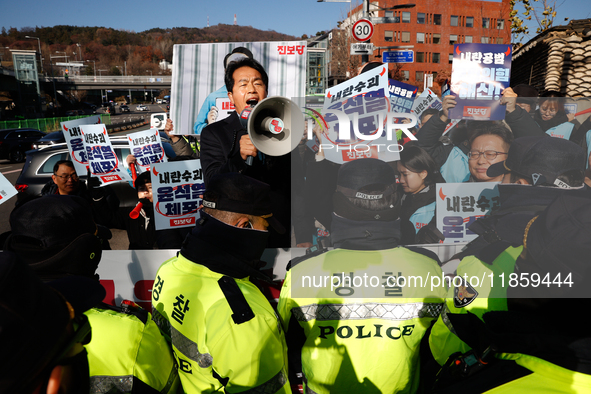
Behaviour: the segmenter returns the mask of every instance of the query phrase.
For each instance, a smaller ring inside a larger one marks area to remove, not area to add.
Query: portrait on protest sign
[[[202,199],[202,195],[205,189],[203,178],[203,174],[199,160],[182,161],[153,164],[152,169],[152,186],[154,202],[155,225],[157,230],[194,226],[199,215],[199,209]]]
[[[86,175],[88,166],[88,162],[81,132],[79,126],[85,124],[101,124],[101,119],[99,115],[96,116],[94,116],[62,122],[61,121],[60,126],[67,144],[69,153],[77,174],[80,176]]]
[[[505,119],[505,106],[500,106],[500,101],[503,90],[510,86],[510,77],[512,53],[512,45],[492,44],[455,44],[454,48],[451,81],[451,92],[456,97],[457,105],[449,111],[449,119],[500,120]]]
[[[261,63],[269,76],[268,96],[281,96],[291,98],[305,96],[306,61],[306,41],[287,41],[285,42],[246,42],[195,44],[187,44],[175,45],[173,49],[173,65],[171,89],[170,116],[174,124],[174,133],[181,134],[194,134],[196,121],[206,99],[210,94],[225,86],[224,79],[224,57],[237,47],[245,47],[253,53],[253,59]],[[226,96],[214,101],[218,111],[216,122],[231,113],[230,102]]]

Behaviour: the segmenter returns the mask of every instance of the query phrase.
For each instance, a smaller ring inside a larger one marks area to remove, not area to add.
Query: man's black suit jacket
[[[219,173],[236,172],[246,175],[270,185],[271,189],[272,209],[274,214],[286,229],[286,236],[282,237],[281,246],[274,241],[275,235],[271,233],[270,245],[274,243],[273,247],[289,247],[291,172],[291,154],[275,157],[260,153],[255,159],[252,166],[248,166],[240,155],[240,140],[242,136],[248,134],[241,124],[237,113],[233,112],[229,117],[209,125],[202,130],[200,143],[201,151],[201,163],[206,187],[212,176]]]

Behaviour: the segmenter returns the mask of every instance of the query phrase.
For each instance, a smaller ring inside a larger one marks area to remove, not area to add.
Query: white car
[[[146,106],[142,104],[141,104],[136,107],[136,111],[148,111],[148,110],[147,106]]]

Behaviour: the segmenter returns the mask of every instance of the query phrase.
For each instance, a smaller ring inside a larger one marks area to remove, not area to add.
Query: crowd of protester
[[[110,188],[80,181],[70,161],[59,161],[42,197],[19,203],[10,216],[11,232],[2,236],[4,251],[0,256],[0,341],[4,350],[0,386],[1,393],[105,393],[300,392],[434,392],[587,392],[591,386],[591,349],[587,327],[575,321],[589,303],[582,296],[590,271],[587,266],[591,233],[590,165],[591,121],[587,115],[577,118],[565,110],[565,98],[557,91],[538,92],[528,85],[504,89],[500,103],[506,107],[505,121],[462,120],[446,134],[450,110],[458,104],[453,94],[442,98],[442,110],[426,110],[413,130],[416,140],[400,139],[400,159],[391,163],[365,158],[341,165],[326,160],[323,151],[311,152],[305,140],[290,154],[278,159],[259,154],[235,114],[214,124],[216,109],[207,109],[199,148],[184,137],[174,136],[172,145],[180,160],[201,158],[206,176],[202,213],[194,228],[155,231],[151,175],[146,171],[133,180],[139,203],[136,209],[120,209]],[[548,290],[502,286],[478,291],[466,280],[452,286],[442,283],[427,295],[389,285],[384,296],[354,296],[351,285],[331,294],[316,289],[303,296],[292,286],[302,274],[334,275],[379,268],[391,275],[443,276],[439,256],[415,245],[442,243],[446,238],[436,226],[436,183],[498,182],[500,207],[469,227],[478,237],[450,260],[459,262],[455,276],[547,273],[553,275],[569,272],[576,285]],[[96,270],[111,235],[107,227],[127,229],[131,249],[173,249],[179,252],[161,266],[154,280],[150,312],[129,301],[120,306],[104,304]],[[248,53],[226,63],[226,90],[238,110],[265,98],[269,81],[264,69]],[[278,305],[271,305],[260,290],[274,281],[260,269],[262,252],[269,247],[304,247],[307,254],[290,262]],[[555,322],[549,311],[568,315],[567,326],[551,335],[544,329]],[[243,162],[249,155],[256,159],[251,167]],[[322,141],[323,129],[316,127],[313,132]],[[170,120],[165,131],[174,132]]]

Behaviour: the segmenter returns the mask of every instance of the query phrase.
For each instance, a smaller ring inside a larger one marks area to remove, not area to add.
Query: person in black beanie
[[[180,362],[179,373],[185,393],[199,393],[207,391],[235,392],[253,388],[270,393],[287,393],[289,389],[287,374],[285,340],[277,317],[269,302],[253,282],[262,281],[271,282],[260,270],[262,263],[260,259],[266,246],[269,233],[266,227],[271,226],[279,233],[284,233],[285,229],[274,216],[271,210],[269,185],[238,173],[214,174],[205,189],[200,219],[185,240],[179,254],[162,265],[157,272],[152,291],[152,306],[154,319],[163,332],[171,334],[173,350]]]

